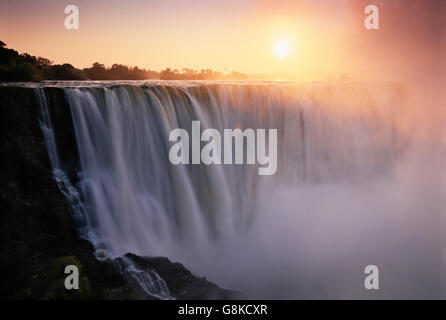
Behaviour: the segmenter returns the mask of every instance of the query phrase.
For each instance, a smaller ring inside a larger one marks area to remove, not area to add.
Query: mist
[[[444,169],[439,165],[443,158],[434,147],[419,149],[415,146],[411,154],[407,155],[388,177],[372,179],[358,183],[327,183],[294,187],[265,184],[257,206],[258,216],[252,228],[246,233],[233,238],[219,247],[212,248],[208,265],[197,267],[209,278],[226,287],[239,290],[252,298],[310,299],[349,298],[409,299],[416,298],[445,298],[444,265]],[[380,290],[373,292],[364,289],[364,268],[368,265],[377,265],[380,272]]]
[[[258,194],[252,201],[253,223],[238,229],[223,239],[206,242],[187,252],[171,255],[192,269],[224,287],[241,291],[247,298],[300,299],[421,299],[446,297],[446,284],[442,272],[445,266],[445,239],[444,235],[445,213],[445,155],[443,119],[438,91],[434,94],[426,87],[410,87],[392,107],[395,114],[395,126],[404,141],[404,152],[394,160],[385,173],[370,171],[365,175],[350,179],[348,174],[338,179],[322,179],[304,182],[298,179],[279,180],[275,177],[262,177],[258,182]],[[380,290],[369,290],[364,289],[365,268],[369,265],[377,265],[380,273]],[[363,140],[365,154],[359,154],[352,144],[349,157],[359,157],[357,161],[365,163],[369,160],[367,154],[372,147]],[[373,133],[380,147],[388,138],[379,135],[381,128]],[[339,102],[344,106],[344,112],[349,109],[349,103],[331,98],[332,108]],[[288,157],[292,150],[283,148],[279,157]],[[332,150],[335,159],[344,150]],[[319,140],[322,145],[335,142]],[[372,152],[371,157],[380,157]],[[355,135],[363,134],[359,130]],[[313,159],[318,166],[318,159]]]

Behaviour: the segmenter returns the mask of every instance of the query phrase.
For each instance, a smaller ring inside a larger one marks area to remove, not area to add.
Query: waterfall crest
[[[394,107],[399,101],[399,93],[389,86],[373,90],[361,85],[306,84],[205,84],[195,85],[173,84],[146,84],[142,85],[110,85],[86,87],[67,87],[63,89],[71,112],[79,156],[78,182],[74,188],[60,168],[54,134],[51,128],[51,119],[46,107],[42,107],[42,125],[56,180],[78,215],[81,234],[94,244],[99,258],[117,258],[128,252],[149,256],[165,256],[186,260],[194,259],[213,247],[212,243],[221,243],[246,231],[255,222],[259,208],[259,200],[271,191],[284,186],[298,187],[326,183],[352,183],[387,174],[408,143],[397,127],[397,114]],[[192,120],[200,120],[202,129],[213,128],[219,130],[241,128],[263,129],[274,128],[278,133],[278,171],[272,177],[258,176],[256,165],[172,165],[169,161],[169,131],[180,127],[190,132]],[[162,297],[168,297],[168,288],[145,285]],[[44,89],[35,89],[41,106],[46,106]]]

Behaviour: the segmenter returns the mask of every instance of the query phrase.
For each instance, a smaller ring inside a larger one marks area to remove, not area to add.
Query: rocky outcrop
[[[165,257],[142,257],[129,253],[125,256],[132,260],[139,269],[156,271],[166,283],[171,293],[175,298],[180,299],[234,299],[240,296],[238,292],[222,289],[215,284],[209,281],[204,277],[198,277],[194,275],[180,263],[174,263]]]

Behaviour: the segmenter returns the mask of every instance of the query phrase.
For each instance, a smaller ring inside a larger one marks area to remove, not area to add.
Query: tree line
[[[26,53],[19,54],[17,51],[6,47],[5,43],[0,40],[0,81],[4,82],[17,81],[65,80],[141,80],[150,79],[173,80],[209,80],[232,79],[247,79],[248,75],[234,71],[228,74],[208,69],[203,69],[199,71],[187,68],[184,68],[180,71],[176,69],[167,68],[159,72],[148,69],[142,69],[138,67],[131,67],[120,64],[114,64],[110,67],[107,67],[103,64],[96,62],[89,68],[79,69],[67,63],[63,64],[55,64],[50,60],[46,58],[33,56]]]

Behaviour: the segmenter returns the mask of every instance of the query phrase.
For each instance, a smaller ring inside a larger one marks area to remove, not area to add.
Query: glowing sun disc
[[[288,44],[286,41],[282,40],[277,42],[274,48],[274,53],[277,58],[283,58],[288,55],[289,49]]]

